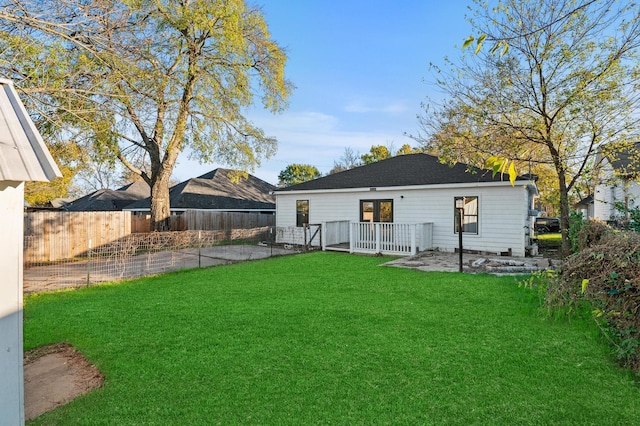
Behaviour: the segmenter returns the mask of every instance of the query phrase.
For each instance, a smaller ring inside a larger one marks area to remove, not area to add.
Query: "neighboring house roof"
[[[150,186],[145,182],[133,182],[116,190],[106,189],[102,189],[75,200],[63,207],[68,211],[119,211],[135,202],[149,197],[150,193]]]
[[[452,166],[441,163],[437,157],[423,153],[401,155],[363,166],[337,173],[299,184],[277,189],[277,192],[304,190],[321,190],[378,187],[391,187],[425,185],[468,183],[508,181],[508,177],[499,173],[492,177],[492,170],[480,169],[475,169],[465,164],[459,163]],[[516,180],[532,180],[528,177],[519,176]]]
[[[220,210],[275,210],[275,198],[269,193],[277,188],[276,187],[254,176],[249,174],[247,178],[242,178],[237,182],[232,182],[231,177],[235,172],[229,169],[219,168],[200,176],[180,183],[170,188],[170,206],[172,210],[197,209]],[[150,210],[150,199],[145,199],[128,206],[125,210]]]
[[[591,194],[589,195],[573,205],[576,207],[585,206],[588,206],[594,203],[594,198],[593,194]]]
[[[69,197],[65,197],[61,198],[56,198],[50,201],[49,203],[52,208],[59,209],[63,208],[65,206],[70,203],[74,201],[74,199]]]
[[[48,151],[42,138],[26,111],[16,92],[12,82],[6,79],[0,79],[0,180],[11,181],[49,181],[56,177],[60,177],[61,173],[52,157]]]
[[[628,144],[621,148],[616,148],[616,144],[608,144],[603,147],[602,151],[604,156],[619,175],[634,175],[640,173],[640,141],[632,144]]]

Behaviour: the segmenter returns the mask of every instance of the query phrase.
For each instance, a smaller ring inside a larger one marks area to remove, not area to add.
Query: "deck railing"
[[[410,224],[385,223],[375,222],[359,222],[351,224],[350,252],[352,252],[412,255],[416,254],[416,224]]]
[[[323,250],[333,250],[348,251],[352,253],[374,253],[405,255],[414,255],[419,250],[432,249],[432,223],[411,224],[368,222],[330,221],[322,224],[323,234]]]

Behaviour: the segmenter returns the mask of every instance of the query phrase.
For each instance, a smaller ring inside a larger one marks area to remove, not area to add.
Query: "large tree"
[[[505,0],[494,3],[476,1],[476,9],[470,21],[475,32],[483,35],[481,40],[489,40],[507,45],[509,50],[464,52],[458,61],[450,61],[448,69],[437,69],[437,83],[446,95],[444,101],[436,102],[430,99],[428,109],[420,118],[422,132],[416,138],[451,161],[462,158],[473,163],[485,161],[493,154],[520,161],[522,165],[548,164],[553,168],[557,182],[564,254],[568,253],[569,195],[589,167],[595,167],[594,160],[601,145],[619,141],[633,141],[637,137],[640,106],[637,85],[639,73],[637,57],[640,34],[639,8],[636,4],[611,0],[573,1]]]
[[[374,163],[392,157],[391,150],[387,146],[379,145],[373,145],[368,153],[363,154],[361,157],[362,162],[366,165]]]
[[[279,173],[278,177],[280,186],[284,186],[286,187],[308,181],[321,177],[321,174],[318,169],[314,166],[306,164],[298,164],[294,163],[289,165]]]
[[[143,178],[151,186],[151,213],[156,229],[162,229],[169,215],[169,180],[179,154],[187,147],[202,161],[217,161],[243,169],[252,169],[276,151],[276,139],[267,136],[247,119],[246,114],[258,96],[265,108],[275,113],[285,108],[292,86],[285,76],[286,53],[271,39],[264,17],[259,9],[248,6],[244,0],[0,0],[0,73],[14,80],[18,89],[24,92],[28,108],[45,134],[68,142],[89,144],[93,153],[116,157],[129,169]],[[142,158],[150,165],[148,169],[139,168],[133,160]]]

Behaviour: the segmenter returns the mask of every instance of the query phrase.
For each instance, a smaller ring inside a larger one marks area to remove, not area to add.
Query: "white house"
[[[600,153],[597,161],[600,166],[600,171],[591,201],[591,205],[586,206],[592,208],[594,218],[606,221],[613,221],[623,218],[624,210],[635,207],[640,207],[640,143],[636,143],[619,149],[612,147]],[[623,210],[617,209],[616,205],[621,206]]]
[[[22,279],[24,187],[24,181],[48,181],[61,175],[38,132],[17,95],[11,81],[0,78],[0,218],[0,234],[2,238],[2,244],[0,248],[0,270],[2,274],[0,287],[0,423],[10,425],[24,424],[23,342],[22,333],[23,284]]]
[[[589,219],[594,218],[594,198],[593,194],[590,194],[573,205],[574,208],[577,212],[582,214],[582,218],[585,220]]]
[[[276,241],[280,243],[321,245],[324,250],[343,250],[351,252],[411,254],[419,250],[432,249],[453,252],[459,247],[456,201],[464,206],[463,246],[465,251],[472,251],[525,256],[530,246],[534,197],[538,194],[535,182],[527,177],[519,177],[514,186],[499,174],[494,177],[489,170],[473,170],[463,163],[450,166],[442,163],[435,157],[424,153],[399,156],[274,191],[276,198]]]

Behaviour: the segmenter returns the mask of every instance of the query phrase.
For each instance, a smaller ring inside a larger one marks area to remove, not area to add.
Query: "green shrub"
[[[565,259],[559,279],[549,279],[546,287],[545,304],[550,311],[576,311],[578,306],[589,306],[593,317],[613,346],[615,356],[623,365],[631,367],[635,372],[640,372],[640,234],[631,231],[617,232],[604,232],[606,228],[591,220],[591,226],[586,226],[581,230],[579,240],[584,246],[580,252]]]
[[[603,222],[595,219],[590,219],[584,222],[577,233],[576,240],[576,248],[575,252],[580,252],[595,245],[599,244],[605,236],[611,233],[612,229],[610,226]]]
[[[614,208],[619,212],[619,216],[611,222],[616,228],[626,230],[631,230],[636,232],[640,232],[640,207],[636,206],[633,206],[633,200],[631,200],[631,206],[626,205],[622,202],[618,202],[614,203]]]
[[[574,211],[570,214],[568,235],[569,241],[571,245],[571,250],[573,254],[579,251],[578,239],[578,235],[581,230],[583,226],[584,222],[583,216],[581,212]]]

